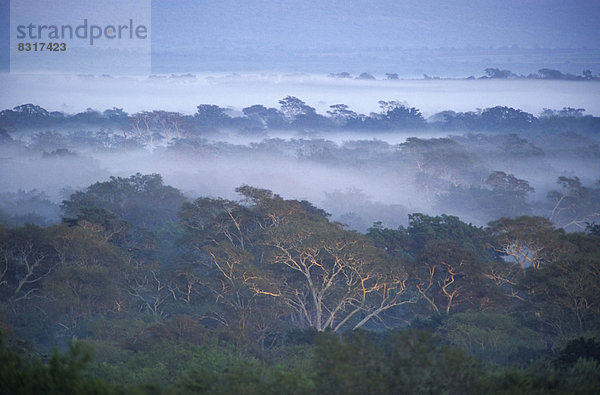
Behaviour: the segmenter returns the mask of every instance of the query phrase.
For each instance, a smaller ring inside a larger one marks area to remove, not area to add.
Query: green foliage
[[[376,226],[370,229],[369,234],[378,247],[386,250],[397,256],[409,256],[407,267],[409,282],[420,296],[420,303],[417,307],[437,313],[448,313],[457,309],[461,310],[470,309],[478,310],[496,308],[504,302],[503,293],[498,284],[493,281],[490,274],[499,257],[490,247],[493,240],[491,235],[488,231],[463,222],[457,217],[444,215],[435,217],[417,213],[409,216],[409,224],[407,228],[401,227],[395,231]]]
[[[589,338],[579,337],[581,338],[574,339],[568,342],[562,350],[558,354],[555,361],[557,365],[562,368],[572,368],[580,358],[586,359],[600,364],[600,343],[594,338]]]
[[[397,101],[379,101],[378,103],[381,109],[381,115],[378,119],[382,123],[378,126],[381,128],[419,128],[425,126],[425,121],[419,109],[412,107],[408,107]]]
[[[45,305],[47,313],[61,323],[63,327],[73,328],[80,320],[99,314],[103,314],[117,309],[118,304],[123,302],[125,298],[124,291],[124,277],[133,271],[133,267],[129,263],[125,254],[92,231],[76,227],[61,226],[47,231],[60,258],[55,268],[43,281],[43,295],[48,298]]]
[[[90,186],[84,191],[79,191],[71,195],[70,199],[63,201],[62,207],[66,217],[75,218],[86,213],[86,209],[103,209],[129,222],[135,226],[155,231],[170,221],[175,221],[179,210],[185,199],[182,193],[175,188],[163,184],[162,178],[159,174],[145,175],[139,173],[128,178],[112,177],[106,182],[98,182]],[[87,215],[87,220],[94,219]]]
[[[410,239],[411,244],[407,246],[409,251],[415,254],[421,251],[429,242],[434,241],[452,242],[456,243],[461,247],[474,252],[481,259],[485,261],[492,259],[494,257],[493,253],[489,248],[489,244],[491,240],[490,234],[482,228],[464,222],[455,216],[443,215],[434,217],[419,213],[409,215],[409,225],[405,231]],[[402,227],[398,232],[402,232]]]
[[[188,252],[191,267],[201,266],[207,286],[221,303],[220,317],[243,337],[252,334],[263,342],[277,326],[313,327],[320,331],[330,328],[337,331],[343,326],[360,327],[387,310],[408,302],[403,298],[406,276],[402,264],[373,245],[370,239],[356,233],[344,230],[340,224],[328,221],[326,212],[305,201],[285,200],[268,190],[242,186],[236,190],[244,196],[242,202],[203,198],[184,205],[181,214],[182,226],[185,231],[182,244]]]
[[[39,282],[50,274],[55,266],[58,256],[46,229],[33,225],[28,224],[23,227],[14,229],[0,229],[0,300],[10,301],[14,304],[22,304],[38,296],[40,292]]]
[[[600,184],[596,183],[593,187],[584,186],[581,180],[577,176],[571,177],[559,176],[557,182],[561,189],[553,190],[547,193],[547,197],[549,201],[550,218],[555,224],[568,230],[581,230],[586,224],[589,231],[593,230],[592,223],[600,218],[599,210],[600,206]]]
[[[77,338],[96,350],[93,363],[77,345],[63,355],[56,353],[44,363],[2,350],[2,383],[10,394],[27,375],[38,375],[30,391],[46,392],[111,391],[150,393],[441,393],[592,393],[598,386],[596,340],[571,341],[550,364],[549,346],[599,329],[600,245],[597,235],[556,231],[549,220],[539,217],[500,218],[485,229],[468,224],[453,216],[410,215],[408,226],[391,231],[376,223],[367,236],[346,230],[341,224],[328,220],[329,214],[306,201],[287,200],[268,190],[245,186],[238,188],[241,200],[201,198],[183,205],[177,224],[172,220],[183,199],[178,190],[163,185],[160,176],[137,175],[127,179],[115,178],[73,195],[63,206],[74,215],[66,224],[42,228],[30,225],[14,229],[0,228],[0,289],[1,327],[14,333],[11,342],[30,355],[51,344]],[[370,332],[346,330],[352,328],[383,328],[401,323],[432,330]],[[511,178],[496,173],[496,188],[510,188]],[[94,376],[111,384],[87,379]],[[527,185],[515,186],[526,193]],[[511,256],[515,263],[501,258]]]
[[[539,361],[533,364],[526,369],[511,368],[490,370],[482,382],[482,393],[499,394],[512,394],[516,393],[525,394],[597,394],[600,389],[600,370],[597,361],[581,358],[571,367],[564,370],[557,370],[547,362]]]
[[[141,390],[146,385],[160,392],[193,393],[215,393],[219,394],[242,393],[273,393],[313,393],[314,384],[309,373],[294,366],[293,358],[289,358],[286,366],[277,364],[267,364],[226,343],[210,340],[200,346],[178,341],[157,339],[134,350],[123,350],[110,361],[102,360],[92,363],[88,371],[92,375],[124,388]]]
[[[538,395],[549,394],[572,393],[560,388],[561,382],[555,370],[549,365],[543,362],[539,362],[526,369],[520,369],[513,367],[502,369],[495,369],[489,372],[487,376],[482,381],[482,389],[481,393],[498,394],[503,394],[507,395],[516,393]]]
[[[416,331],[392,332],[386,337],[378,337],[371,333],[361,331],[345,335],[341,338],[326,334],[319,339],[315,356],[315,367],[319,375],[319,390],[324,393],[341,394],[353,394],[376,393],[384,394],[401,393],[417,394],[422,393],[470,393],[477,392],[480,377],[484,374],[482,365],[458,349],[438,346],[435,339],[429,331]]]
[[[516,319],[505,314],[484,312],[470,313],[457,313],[447,318],[437,330],[444,340],[450,344],[458,347],[482,359],[505,365],[517,364],[522,365],[528,365],[531,361],[543,356],[546,349],[545,343],[538,333],[524,326]]]
[[[600,393],[600,364],[597,358],[591,359],[579,358],[571,368],[567,371],[566,375],[565,384],[563,385],[564,391],[578,394],[587,394],[591,395]]]
[[[176,388],[179,392],[205,394],[232,394],[236,393],[253,394],[310,394],[315,393],[315,384],[312,375],[306,371],[294,370],[288,371],[279,366],[270,366],[254,359],[241,358],[224,361],[217,361],[213,364],[205,364],[188,372],[177,384]]]
[[[404,331],[390,333],[384,336],[368,333],[357,332],[339,337],[327,334],[321,336],[317,343],[315,354],[315,366],[319,391],[323,393],[342,394],[378,393],[383,394],[402,393],[413,394],[432,393],[523,394],[544,394],[597,393],[600,382],[600,372],[597,361],[580,358],[571,366],[563,370],[556,370],[549,362],[537,361],[524,368],[513,367],[505,368],[494,365],[485,365],[473,357],[467,355],[461,348],[441,346],[435,337],[429,331]]]
[[[597,291],[600,286],[600,241],[599,237],[578,233],[573,233],[565,235],[559,235],[559,239],[547,247],[548,251],[545,256],[551,259],[538,270],[529,270],[527,274],[522,281],[522,286],[530,291],[530,299],[537,314],[548,330],[558,335],[565,336],[572,336],[587,330],[600,330],[600,296]]]
[[[552,224],[548,219],[541,217],[520,216],[515,218],[503,218],[493,221],[488,224],[488,229],[494,236],[493,248],[499,253],[511,258],[523,269],[530,267],[538,269],[544,264],[551,262],[557,258],[564,250],[570,247],[562,241],[563,230],[555,230]]]
[[[54,394],[58,395],[67,394],[107,394],[114,393],[110,386],[100,380],[87,378],[84,374],[86,367],[90,360],[90,351],[77,344],[73,344],[64,355],[55,350],[47,363],[43,363],[39,360],[23,361],[21,357],[13,351],[6,349],[0,340],[0,394]]]

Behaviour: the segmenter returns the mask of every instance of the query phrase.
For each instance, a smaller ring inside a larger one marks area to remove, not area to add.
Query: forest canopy
[[[0,160],[9,171],[2,175],[6,187],[0,194],[0,389],[9,393],[22,389],[24,381],[53,391],[229,393],[233,392],[300,393],[545,392],[598,391],[600,312],[600,205],[598,119],[579,109],[548,110],[538,116],[505,106],[460,113],[444,111],[426,120],[419,110],[397,100],[379,101],[380,112],[360,115],[343,104],[332,105],[325,115],[296,97],[287,96],[276,109],[254,104],[238,114],[213,104],[200,104],[193,116],[156,110],[129,114],[118,108],[69,115],[28,104],[0,112]],[[129,164],[159,171],[123,172]],[[335,140],[338,131],[344,131],[345,140]]]

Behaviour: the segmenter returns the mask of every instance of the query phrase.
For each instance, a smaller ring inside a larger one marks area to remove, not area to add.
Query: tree
[[[596,77],[594,77],[591,70],[587,69],[582,72],[583,79],[588,80],[592,80]]]
[[[357,78],[356,76],[356,79],[365,80],[375,80],[375,77],[369,73],[366,72],[362,72]]]
[[[472,355],[504,365],[511,365],[521,363],[528,363],[531,359],[541,356],[546,349],[544,340],[539,333],[525,326],[517,319],[507,314],[487,312],[466,312],[454,314],[445,320],[437,331],[451,345],[459,347]]]
[[[557,116],[562,117],[578,118],[583,116],[585,114],[583,114],[586,110],[582,108],[563,107],[563,109],[557,112]]]
[[[336,104],[329,107],[332,109],[327,111],[327,112],[337,126],[350,128],[355,127],[359,128],[361,125],[363,116],[358,114],[354,111],[350,110],[348,106],[344,104]]]
[[[486,67],[485,72],[489,78],[496,79],[504,79],[513,77],[517,76],[509,70],[501,70],[497,68],[487,68]]]
[[[91,359],[91,351],[80,344],[72,344],[64,354],[55,349],[47,362],[43,362],[38,359],[26,360],[16,352],[6,348],[0,333],[0,393],[9,394],[27,393],[32,394],[91,394],[106,395],[115,393],[115,389],[104,381],[87,377],[84,373]]]
[[[488,283],[484,265],[477,257],[473,251],[466,248],[461,248],[457,243],[445,241],[432,241],[427,243],[419,255],[410,273],[411,278],[414,278],[416,289],[428,306],[436,313],[443,313],[448,314],[457,309],[469,307],[478,310],[484,310],[494,306],[497,302],[493,284]]]
[[[256,229],[266,225],[268,221],[277,221],[277,218],[266,218],[257,215],[248,207],[237,202],[221,199],[200,198],[193,202],[184,204],[180,216],[184,232],[181,244],[185,249],[189,268],[184,278],[179,278],[176,284],[184,280],[205,298],[212,298],[216,303],[205,312],[206,317],[230,329],[236,338],[243,339],[253,336],[261,343],[281,315],[281,306],[270,302],[264,295],[257,294],[253,289],[253,282],[261,273],[256,264],[256,258],[251,252],[257,237],[253,234]],[[272,195],[269,191],[247,188],[247,198],[256,201],[263,199],[269,200]]]
[[[382,111],[382,119],[388,128],[400,127],[401,128],[417,128],[425,126],[425,121],[420,111],[416,108],[412,107],[408,107],[397,101],[379,101],[378,103]]]
[[[430,216],[419,213],[409,214],[409,225],[406,229],[407,236],[411,239],[411,244],[409,244],[408,251],[416,255],[422,251],[430,241],[439,241],[456,243],[460,246],[471,250],[475,252],[480,260],[487,261],[494,259],[495,257],[489,249],[490,234],[480,227],[465,223],[455,216],[446,215],[436,216]]]
[[[427,331],[396,331],[381,335],[359,331],[349,332],[343,335],[319,334],[314,355],[314,364],[319,374],[317,380],[319,393],[338,394],[357,394],[374,393],[389,394],[406,393],[411,394],[436,393],[479,393],[484,392],[480,384],[486,373],[480,363],[460,349],[441,345],[437,338]]]
[[[129,116],[127,112],[123,111],[123,109],[121,108],[113,107],[112,109],[108,109],[103,112],[102,115],[103,117],[115,122],[119,122],[119,123],[123,122],[127,120]]]
[[[326,118],[319,114],[317,114],[315,108],[308,106],[304,101],[292,96],[288,96],[278,102],[281,106],[281,111],[292,125],[298,127],[305,127],[309,128],[326,126],[328,123]]]
[[[3,299],[15,303],[33,299],[40,296],[42,289],[42,283],[55,269],[57,265],[57,251],[48,238],[44,229],[33,225],[25,225],[24,227],[8,230],[0,229],[0,290],[2,290]]]
[[[202,104],[197,107],[197,111],[194,115],[194,118],[199,126],[207,128],[210,130],[216,130],[217,128],[227,126],[229,121],[231,120],[231,117],[224,112],[227,110],[216,105],[206,104]]]
[[[154,142],[164,139],[168,142],[172,142],[173,140],[187,137],[196,129],[191,117],[182,115],[181,113],[164,111],[160,110],[139,112],[129,117],[125,114],[119,112],[115,109],[116,114],[112,112],[106,115],[107,109],[103,116],[108,117],[122,123],[124,119],[130,120],[130,128],[129,132],[137,139],[145,144],[152,146]]]
[[[600,328],[600,297],[597,290],[600,285],[600,237],[578,233],[571,233],[561,237],[564,247],[556,253],[555,258],[537,270],[532,271],[522,280],[522,286],[529,290],[532,306],[539,319],[559,334],[580,333],[586,330],[595,330]]]
[[[249,119],[258,123],[259,128],[263,128],[274,129],[286,127],[287,123],[285,119],[284,114],[280,111],[274,108],[268,108],[264,106],[260,105],[252,105],[254,106],[247,107],[242,110],[244,114]]]
[[[268,191],[260,190],[246,186],[238,189],[266,220],[261,226],[261,245],[268,247],[266,264],[276,281],[258,281],[256,291],[278,298],[295,311],[297,321],[320,331],[329,327],[337,331],[354,318],[354,328],[360,327],[390,309],[411,301],[402,297],[406,289],[404,270],[398,262],[388,262],[389,258],[379,250],[375,249],[368,240],[353,232],[344,231],[339,224],[328,222],[327,213],[304,201],[286,201]]]
[[[48,314],[55,318],[60,326],[70,332],[83,320],[99,314],[105,314],[112,311],[126,311],[130,304],[126,291],[126,280],[134,270],[133,264],[124,252],[115,246],[108,243],[92,231],[76,226],[63,226],[50,227],[47,231],[56,254],[56,265],[52,273],[43,280],[43,294],[47,300]]]
[[[190,133],[192,126],[189,119],[178,112],[158,111],[153,111],[151,124],[152,128],[163,135],[168,142],[169,142],[175,139],[186,137]]]
[[[288,96],[283,99],[279,101],[281,112],[285,115],[288,120],[292,121],[302,115],[306,116],[315,115],[317,111],[312,107],[308,106],[305,102],[293,96]]]
[[[244,186],[237,189],[243,196],[242,204],[230,201],[205,199],[186,205],[182,215],[184,225],[188,230],[185,243],[195,250],[195,260],[202,262],[210,271],[208,276],[219,280],[213,290],[238,313],[248,317],[260,310],[266,312],[264,305],[269,304],[273,307],[271,322],[286,317],[295,325],[302,327],[313,327],[320,331],[327,329],[339,330],[346,325],[360,327],[392,308],[408,302],[404,297],[406,277],[402,267],[373,246],[369,240],[355,233],[343,230],[339,224],[331,223],[326,218],[328,214],[305,201],[285,200],[267,190]]]
[[[561,72],[560,71],[547,68],[543,68],[537,71],[540,73],[542,79],[565,79],[566,76]]]
[[[480,160],[459,143],[449,138],[422,139],[410,136],[400,147],[402,158],[408,165],[416,171],[415,182],[424,192],[428,199],[432,199],[437,194],[445,192],[450,185],[470,184],[481,178]]]
[[[81,122],[85,124],[95,124],[99,123],[102,119],[102,114],[96,110],[88,107],[85,111],[73,115],[70,119],[76,122]]]
[[[594,338],[589,338],[579,337],[568,342],[558,354],[556,358],[556,362],[558,366],[565,368],[573,366],[581,357],[589,360],[594,360],[600,364],[600,343]]]
[[[177,288],[172,279],[165,275],[155,263],[143,265],[138,265],[125,276],[127,292],[132,299],[130,303],[138,308],[138,312],[148,313],[158,319],[163,319],[168,315],[166,308],[168,302],[177,302],[180,298],[179,291],[176,295]],[[116,302],[118,311],[123,308],[121,302]]]
[[[478,130],[501,131],[526,130],[531,128],[537,124],[538,119],[533,115],[511,107],[500,106],[469,112],[452,114],[446,113],[445,124],[446,128],[455,130],[464,129]]]
[[[371,228],[369,234],[381,248],[396,256],[401,256],[408,260],[407,268],[409,284],[420,296],[426,308],[437,313],[448,313],[455,310],[465,309],[486,310],[496,308],[502,304],[503,296],[500,287],[490,276],[498,257],[490,248],[491,235],[485,230],[463,222],[456,217],[444,215],[439,217],[433,217],[418,213],[409,216],[409,224],[407,228],[401,227],[395,231],[378,227]]]
[[[7,127],[24,126],[26,127],[48,125],[46,124],[54,119],[49,112],[40,106],[29,103],[14,107],[12,110],[7,109],[0,112],[0,127]]]
[[[346,72],[341,72],[339,73],[333,73],[329,74],[329,77],[338,78],[350,78],[352,77],[350,73]]]
[[[489,207],[494,208],[496,218],[504,216],[509,217],[520,215],[529,212],[529,207],[527,203],[527,194],[534,192],[534,188],[530,186],[526,179],[520,179],[511,174],[507,174],[501,171],[493,171],[488,177],[485,182],[486,186],[491,189],[490,194],[488,194],[489,201],[485,202],[484,206],[489,204]]]
[[[352,232],[344,231],[334,224],[323,222],[319,224],[293,223],[287,226],[280,226],[269,232],[265,243],[271,250],[268,261],[285,280],[284,285],[266,284],[271,288],[261,292],[267,292],[275,297],[282,299],[294,309],[299,321],[320,331],[330,328],[335,331],[339,330],[356,315],[356,319],[352,324],[354,329],[359,328],[388,309],[410,302],[404,295],[406,288],[406,275],[400,263],[392,261],[371,245],[368,240]]]
[[[525,130],[533,126],[538,119],[533,115],[511,107],[501,106],[495,106],[497,107],[488,108],[482,111],[478,121],[483,129],[495,131],[511,129]]]
[[[182,193],[174,187],[164,185],[162,178],[159,174],[143,175],[138,173],[127,178],[117,177],[110,177],[110,181],[98,182],[90,186],[84,191],[78,191],[71,195],[70,199],[63,201],[62,206],[65,217],[76,218],[82,214],[82,210],[97,209],[103,209],[108,213],[112,213],[136,226],[154,231],[164,226],[170,221],[175,221],[179,210],[185,199]]]
[[[554,229],[552,223],[547,219],[540,217],[521,216],[513,219],[509,218],[503,218],[489,223],[489,229],[496,238],[493,247],[496,251],[509,257],[523,269],[530,267],[534,269],[540,269],[543,264],[552,262],[558,255],[561,251],[561,246],[560,239],[562,232]]]
[[[148,145],[153,146],[154,142],[155,133],[151,126],[151,113],[147,111],[143,111],[132,115],[129,119],[130,119],[130,130],[134,137],[141,142]]]
[[[580,230],[585,229],[586,225],[600,219],[600,188],[589,187],[585,187],[577,176],[570,177],[560,176],[556,182],[560,186],[560,190],[553,190],[547,193],[547,197],[551,202],[549,219],[558,226],[568,230]]]
[[[506,160],[509,160],[509,156],[517,156],[521,157],[530,158],[534,156],[543,156],[544,152],[539,148],[534,145],[524,138],[520,138],[517,134],[512,133],[507,136],[502,136],[499,147],[505,155]]]

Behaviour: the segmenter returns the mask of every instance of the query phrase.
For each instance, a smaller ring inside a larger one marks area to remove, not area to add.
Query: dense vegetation
[[[430,128],[446,130],[489,131],[533,131],[537,130],[554,131],[567,131],[576,129],[582,132],[596,131],[600,123],[600,118],[584,114],[585,109],[567,107],[560,110],[546,109],[538,116],[510,107],[502,106],[466,112],[443,111],[432,116],[428,125],[420,110],[400,101],[379,101],[380,112],[365,115],[357,113],[344,104],[330,105],[326,115],[319,114],[316,110],[297,97],[287,96],[279,101],[279,109],[256,104],[242,109],[242,114],[232,115],[229,109],[210,104],[199,104],[196,113],[192,115],[156,110],[129,114],[118,108],[108,109],[102,112],[89,108],[84,112],[76,114],[67,114],[57,111],[50,111],[33,104],[24,104],[11,109],[0,110],[0,127],[5,129],[0,134],[0,141],[5,142],[11,139],[9,132],[26,129],[79,128],[104,127],[103,133],[79,133],[81,138],[105,145],[117,145],[155,144],[160,142],[196,137],[227,128],[251,132],[288,129],[351,130],[388,130]],[[122,129],[125,133],[108,133],[108,129]]]
[[[575,75],[568,73],[565,74],[558,70],[546,68],[539,69],[537,73],[530,73],[527,75],[519,75],[509,70],[489,67],[485,69],[485,75],[477,79],[532,79],[555,80],[584,81],[589,81],[600,80],[600,75],[594,75],[591,70],[584,70],[581,75]],[[328,77],[344,79],[371,80],[377,79],[372,74],[365,72],[353,77],[349,72],[341,72],[339,73],[331,73]],[[386,80],[398,80],[400,76],[396,73],[386,73]],[[439,77],[434,77],[424,74],[423,78],[427,80],[432,79],[442,79]],[[473,75],[466,79],[476,79]]]
[[[93,182],[116,174],[123,176],[138,172],[145,162],[151,173],[180,178],[179,188],[193,195],[226,196],[233,199],[233,190],[242,183],[260,184],[270,180],[268,188],[283,194],[294,187],[287,181],[295,176],[298,180],[297,194],[311,193],[309,200],[331,212],[334,219],[364,233],[374,221],[381,221],[387,226],[408,225],[406,218],[412,212],[454,215],[481,226],[501,217],[532,215],[549,218],[555,226],[571,231],[583,231],[588,223],[600,222],[600,191],[598,180],[600,118],[584,115],[584,109],[546,110],[538,116],[515,109],[501,106],[464,113],[443,111],[425,120],[419,110],[396,101],[380,102],[381,112],[365,115],[356,113],[343,104],[333,105],[325,116],[299,99],[288,97],[281,100],[279,109],[253,105],[236,115],[224,108],[213,105],[200,105],[195,115],[158,111],[128,114],[117,108],[101,112],[91,110],[75,115],[54,112],[29,104],[0,112],[0,162],[8,170],[1,178],[7,185],[6,192],[0,193],[0,223],[11,226],[30,224],[47,225],[60,222],[60,208],[56,203]],[[385,141],[396,134],[407,136],[401,144],[395,144]],[[220,188],[199,188],[197,177]],[[286,177],[272,170],[278,167],[285,169]],[[336,179],[357,179],[352,183],[340,183]],[[112,162],[121,163],[127,170],[113,167]],[[340,134],[344,136],[341,142],[334,141]]]
[[[540,117],[504,106],[464,113],[445,111],[425,121],[419,110],[397,102],[380,102],[381,112],[362,116],[340,103],[323,116],[298,98],[286,97],[278,110],[255,104],[236,117],[215,105],[201,105],[194,116],[158,111],[127,114],[118,109],[69,115],[26,104],[0,113],[0,161],[13,170],[32,161],[98,175],[95,184],[61,190],[62,203],[56,204],[42,189],[0,193],[0,393],[599,393],[600,385],[600,186],[595,182],[600,156],[597,137],[600,118],[583,115],[583,109],[546,110]],[[358,191],[333,191],[327,195],[336,210],[335,217],[310,200],[285,198],[268,189],[242,184],[229,196],[197,195],[166,184],[158,173],[107,177],[89,158],[101,154],[151,151],[155,160],[247,161],[260,154],[272,162],[364,170],[369,176],[405,180],[406,193],[428,203],[429,211],[411,212],[403,205],[370,202]],[[373,134],[402,131],[463,134],[436,138],[412,137],[397,146],[380,140],[351,140],[338,144],[323,138],[269,138],[246,145],[218,141],[223,130],[256,136],[278,130],[331,133],[369,130]],[[403,216],[403,225],[390,227],[390,218]],[[565,166],[582,172],[554,171]],[[62,186],[72,185],[66,175]]]
[[[451,216],[410,215],[409,226],[391,230],[376,224],[366,235],[348,230],[307,201],[287,200],[267,190],[242,185],[239,200],[203,198],[187,201],[177,189],[163,184],[160,175],[136,175],[94,184],[63,202],[63,223],[43,228],[32,225],[0,229],[2,324],[8,348],[2,351],[2,384],[10,392],[29,382],[33,391],[121,391],[162,391],[303,393],[490,392],[597,392],[600,344],[594,339],[600,328],[600,236],[595,225],[586,232],[566,233],[541,217],[502,218],[481,229]],[[51,347],[73,344],[66,355],[55,354],[44,364]],[[94,359],[88,364],[83,346],[93,349]]]

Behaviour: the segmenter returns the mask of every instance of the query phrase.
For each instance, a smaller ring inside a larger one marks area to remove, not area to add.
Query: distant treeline
[[[380,111],[363,114],[355,112],[347,104],[335,104],[323,115],[297,97],[289,96],[279,101],[280,108],[267,107],[257,104],[242,109],[242,115],[234,115],[230,109],[211,104],[200,104],[193,115],[157,110],[129,114],[120,108],[108,109],[102,112],[89,108],[83,112],[75,114],[47,110],[35,104],[26,104],[0,111],[0,127],[6,130],[0,132],[0,139],[6,139],[8,132],[26,128],[81,127],[117,128],[151,139],[157,133],[168,140],[225,129],[255,132],[270,130],[363,130],[378,131],[412,129],[462,130],[471,131],[528,131],[532,130],[555,131],[565,131],[575,128],[581,132],[595,132],[600,130],[600,117],[584,115],[585,109],[566,107],[560,110],[546,109],[538,116],[511,107],[501,106],[465,112],[457,112],[448,110],[437,113],[426,120],[418,108],[411,107],[399,101],[378,101]]]
[[[557,80],[582,81],[589,81],[600,80],[600,74],[593,74],[591,70],[587,69],[583,71],[581,75],[576,75],[568,73],[565,74],[558,70],[546,68],[539,69],[537,73],[531,73],[527,75],[517,74],[511,71],[497,68],[485,68],[485,75],[477,79],[534,79]],[[369,80],[376,80],[377,78],[368,72],[364,72],[356,76],[346,72],[332,73],[328,77],[346,79]],[[386,73],[386,80],[396,80],[401,79],[397,73]],[[439,77],[434,77],[424,74],[423,78],[427,80],[432,79],[446,79]],[[474,79],[477,77],[471,76],[466,79]]]
[[[570,231],[584,229],[587,223],[598,222],[600,218],[600,184],[596,184],[600,148],[596,137],[600,127],[600,118],[583,115],[584,109],[546,110],[538,117],[520,110],[499,106],[479,111],[459,113],[445,110],[425,122],[419,111],[395,102],[381,102],[382,112],[366,116],[356,114],[342,104],[333,106],[327,117],[317,114],[315,110],[297,98],[287,97],[281,101],[280,110],[257,105],[243,109],[245,115],[236,117],[227,114],[226,109],[213,105],[200,105],[195,116],[163,111],[145,111],[130,115],[119,109],[110,109],[101,113],[93,110],[73,115],[49,111],[29,103],[0,113],[0,143],[2,163],[21,169],[26,158],[43,159],[38,163],[70,163],[75,168],[97,169],[85,156],[106,152],[126,154],[136,149],[157,148],[156,157],[176,161],[234,163],[241,158],[253,158],[246,161],[267,168],[275,161],[282,161],[296,167],[308,164],[359,172],[392,169],[398,174],[388,182],[404,181],[411,190],[405,191],[431,206],[419,210],[451,213],[481,225],[496,218],[535,214],[549,218],[554,225]],[[374,204],[359,194],[337,192],[330,196],[328,208],[343,222],[364,233],[374,220],[397,224],[398,218],[405,219],[410,211],[401,205]],[[58,205],[50,201],[43,191],[0,192],[0,223],[10,227],[30,223],[44,225],[59,222]],[[348,141],[338,144],[327,138],[327,131],[345,130],[352,139],[352,132],[368,125],[380,127],[369,137],[377,137],[379,131],[409,130],[413,132],[436,130],[447,133],[467,131],[465,135],[440,138],[409,137],[401,145],[372,140]],[[233,130],[242,135],[258,137],[260,141],[244,144],[219,140],[218,132],[225,129]],[[264,134],[265,130],[304,131],[317,130],[322,137],[305,139],[306,133],[287,140]],[[563,171],[564,163],[574,164],[574,170]],[[365,192],[376,195],[376,188]],[[313,125],[328,125],[329,129]],[[384,174],[381,183],[387,182]]]

